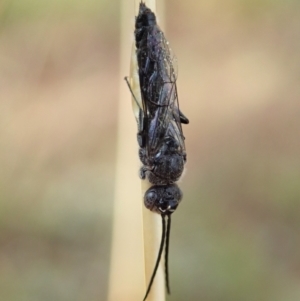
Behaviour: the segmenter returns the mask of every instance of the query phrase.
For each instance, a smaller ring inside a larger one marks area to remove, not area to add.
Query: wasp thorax
[[[145,194],[144,199],[144,203],[146,207],[152,211],[156,212],[160,214],[167,214],[165,215],[171,214],[175,211],[182,197],[182,192],[176,184],[170,185],[155,185],[148,189]]]

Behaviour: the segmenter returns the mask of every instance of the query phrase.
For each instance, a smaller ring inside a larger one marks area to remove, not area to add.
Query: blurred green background
[[[300,46],[300,2],[296,0],[241,0],[211,1],[166,1],[166,33],[179,62],[178,90],[182,111],[190,118],[190,125],[184,127],[188,154],[187,172],[181,184],[185,196],[180,209],[174,214],[171,247],[171,284],[173,291],[170,300],[237,301],[300,301]],[[119,72],[120,9],[118,1],[74,0],[1,0],[0,6],[0,301],[47,301],[106,300],[109,268],[116,149],[118,86],[124,75]]]

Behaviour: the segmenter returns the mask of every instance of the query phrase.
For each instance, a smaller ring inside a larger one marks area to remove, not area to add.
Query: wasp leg
[[[140,169],[139,174],[140,178],[144,180],[145,178],[146,180],[146,175],[148,171],[148,169],[144,166],[143,165]]]
[[[148,171],[150,170],[146,167],[148,164],[148,162],[146,153],[145,149],[141,148],[139,150],[139,155],[140,161],[141,161],[143,165],[140,169],[140,173],[139,174],[141,179],[145,179]]]
[[[189,119],[179,110],[180,123],[181,122],[183,124],[189,124]]]
[[[144,165],[149,165],[149,161],[148,163],[146,152],[145,149],[141,148],[139,150],[139,156],[140,160],[143,164]]]

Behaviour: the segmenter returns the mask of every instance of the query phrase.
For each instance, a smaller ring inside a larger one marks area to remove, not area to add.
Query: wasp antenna
[[[168,264],[169,248],[170,231],[171,227],[171,215],[167,215],[168,218],[167,223],[166,239],[165,252],[165,275],[166,283],[167,293],[170,294],[169,274],[168,268]]]
[[[162,234],[160,246],[157,259],[148,287],[144,298],[143,301],[145,301],[148,296],[148,295],[150,291],[156,274],[160,261],[164,246],[165,239],[166,225],[165,219],[165,215],[162,215]]]
[[[126,77],[128,76],[124,77],[124,81],[125,80],[132,95],[132,96],[140,110],[142,110],[142,108],[141,108],[139,103],[136,98],[130,85],[128,77]]]

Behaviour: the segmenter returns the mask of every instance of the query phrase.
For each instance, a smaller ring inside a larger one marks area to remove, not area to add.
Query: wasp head
[[[147,208],[162,215],[170,215],[175,211],[179,204],[182,198],[182,192],[176,184],[170,184],[166,185],[155,185],[149,188],[146,192],[144,198],[144,203]]]

